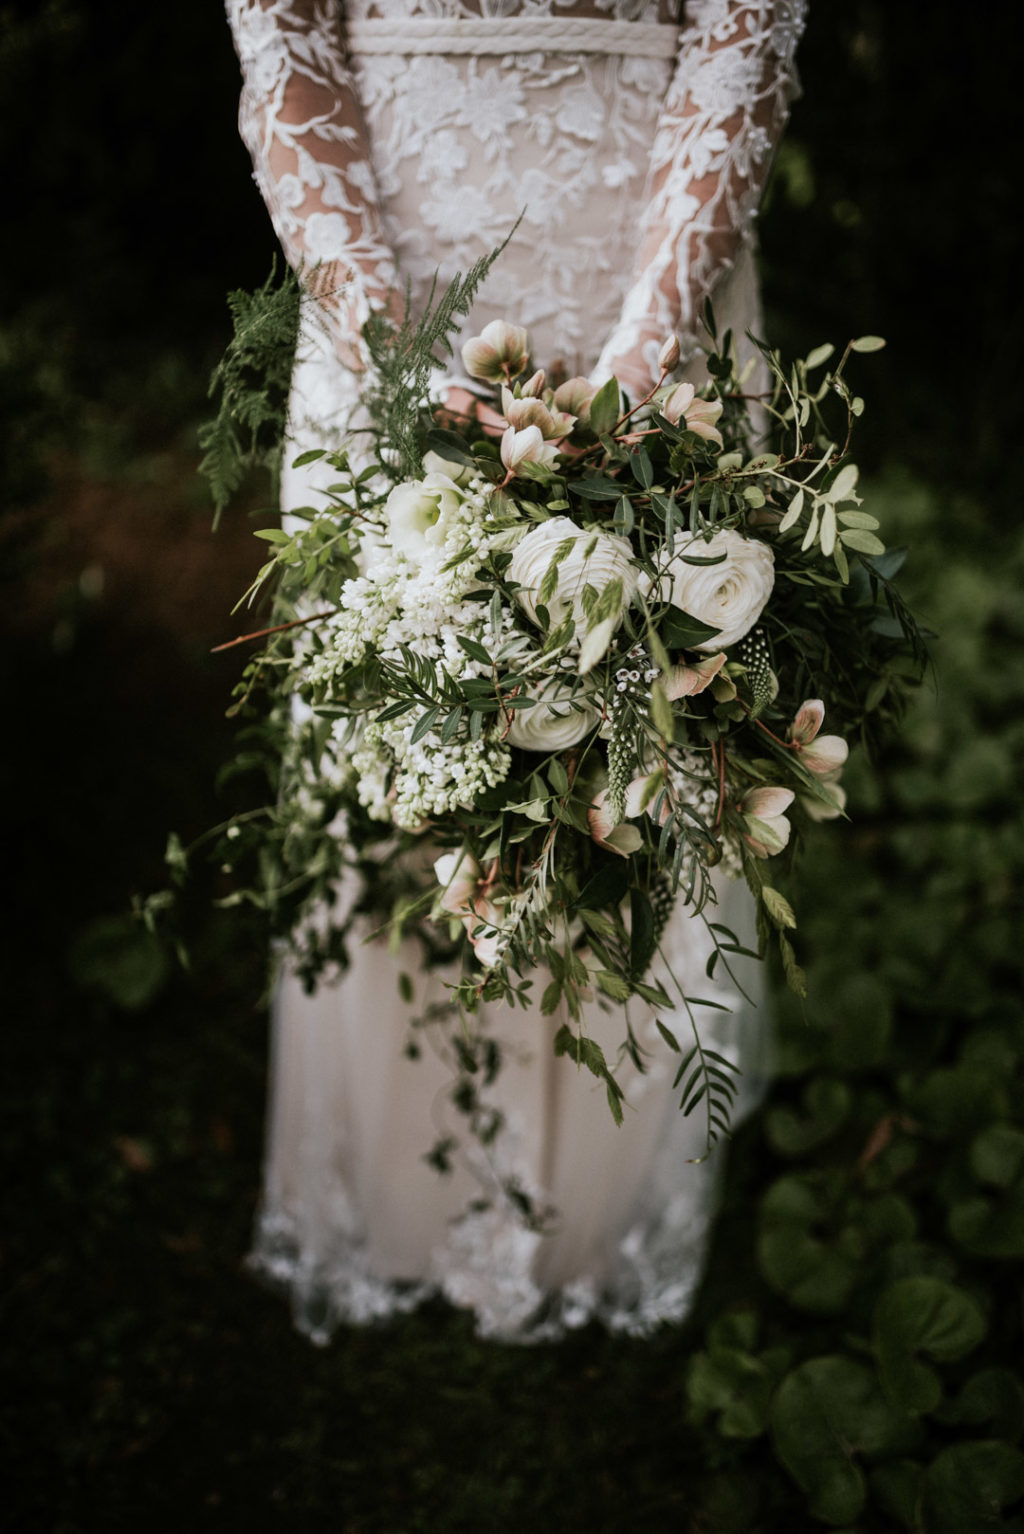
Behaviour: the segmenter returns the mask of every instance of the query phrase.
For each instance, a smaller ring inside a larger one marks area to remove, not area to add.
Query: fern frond
[[[265,466],[276,477],[284,440],[291,375],[299,321],[299,280],[289,268],[278,281],[276,259],[265,283],[255,291],[235,290],[227,297],[233,324],[233,336],[211,378],[209,395],[219,400],[216,418],[199,429],[199,446],[205,451],[199,470],[208,481],[215,508],[214,526],[246,474],[252,467]]]

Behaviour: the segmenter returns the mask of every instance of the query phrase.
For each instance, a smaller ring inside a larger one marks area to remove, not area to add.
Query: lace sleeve
[[[255,178],[289,263],[310,273],[309,284],[325,312],[339,357],[349,368],[360,369],[366,364],[359,332],[370,311],[387,305],[395,282],[395,261],[383,234],[361,111],[342,47],[339,0],[225,0],[243,78],[239,123],[241,135],[252,156]]]
[[[763,186],[796,89],[793,59],[805,19],[806,0],[691,0],[681,41],[676,70],[664,103],[652,151],[648,199],[632,281],[617,326],[603,350],[597,371],[603,377],[615,372],[632,394],[646,389],[657,375],[656,354],[667,334],[680,333],[684,357],[696,348],[696,322],[701,304],[732,265],[741,243],[750,239]]]

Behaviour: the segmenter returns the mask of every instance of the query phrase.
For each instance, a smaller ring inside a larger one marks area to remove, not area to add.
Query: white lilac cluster
[[[433,731],[413,744],[409,739],[413,728],[404,717],[383,723],[369,722],[363,731],[361,745],[353,752],[349,762],[356,777],[358,798],[372,819],[390,822],[403,829],[416,831],[429,819],[471,806],[481,791],[505,780],[512,760],[508,747],[485,737],[473,742],[459,737],[444,745]]]
[[[488,527],[489,488],[476,478],[462,484],[434,469],[421,481],[396,487],[388,499],[389,546],[373,551],[366,574],[347,582],[325,648],[308,669],[312,683],[329,682],[371,652],[401,668],[403,648],[433,664],[439,687],[447,679],[464,680],[489,674],[487,665],[465,653],[459,636],[476,639],[492,652],[514,631],[512,614],[503,612],[498,632],[492,632],[488,610],[463,599],[480,581],[480,569],[491,552],[505,544],[509,532]],[[512,760],[508,746],[491,736],[468,742],[462,730],[443,744],[435,728],[414,743],[411,738],[422,710],[414,709],[389,721],[342,718],[333,728],[339,776],[355,778],[359,800],[372,818],[415,831],[428,818],[473,805],[476,795],[506,778]]]

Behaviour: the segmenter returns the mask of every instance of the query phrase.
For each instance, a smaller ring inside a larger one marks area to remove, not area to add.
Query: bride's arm
[[[289,263],[305,272],[324,309],[339,356],[346,365],[357,370],[366,364],[359,332],[370,311],[388,304],[395,282],[395,262],[383,233],[361,111],[342,47],[339,0],[226,0],[227,12],[244,78],[239,117],[240,133],[253,158],[254,175]]]
[[[805,18],[806,0],[692,0],[681,39],[676,71],[665,100],[653,146],[648,196],[632,281],[617,326],[604,349],[597,370],[603,378],[614,371],[634,397],[657,378],[656,356],[663,340],[672,332],[682,336],[684,357],[694,349],[699,308],[732,265],[742,242],[750,238],[763,186],[796,89],[793,58]]]

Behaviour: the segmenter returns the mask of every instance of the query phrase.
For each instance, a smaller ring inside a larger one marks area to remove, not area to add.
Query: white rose
[[[538,701],[533,708],[515,710],[507,738],[508,743],[521,749],[539,752],[557,751],[575,744],[596,727],[600,718],[599,712],[589,703],[577,698],[578,709],[571,707],[566,696],[565,700]]]
[[[463,499],[460,489],[446,473],[434,472],[426,475],[423,480],[407,482],[394,487],[388,497],[385,508],[389,525],[389,538],[393,548],[412,556],[423,553],[427,547],[443,547],[452,515],[458,511]]]
[[[632,549],[627,539],[611,535],[583,531],[568,517],[557,517],[544,522],[526,534],[516,546],[508,571],[509,578],[519,584],[516,598],[532,622],[538,622],[536,607],[540,586],[558,547],[568,539],[574,539],[573,546],[557,568],[557,584],[546,604],[552,624],[555,628],[570,608],[578,631],[584,631],[587,625],[581,601],[584,588],[588,584],[600,594],[614,579],[622,580],[622,609],[628,605],[637,587],[638,574],[632,563]]]
[[[762,541],[744,537],[734,530],[722,530],[706,541],[699,537],[677,543],[673,556],[664,562],[665,575],[656,583],[658,596],[718,630],[712,638],[692,647],[699,650],[720,650],[738,641],[754,626],[768,601],[774,585],[774,559],[771,549]],[[724,561],[711,565],[686,564],[681,556],[690,555],[704,559],[725,554]]]

